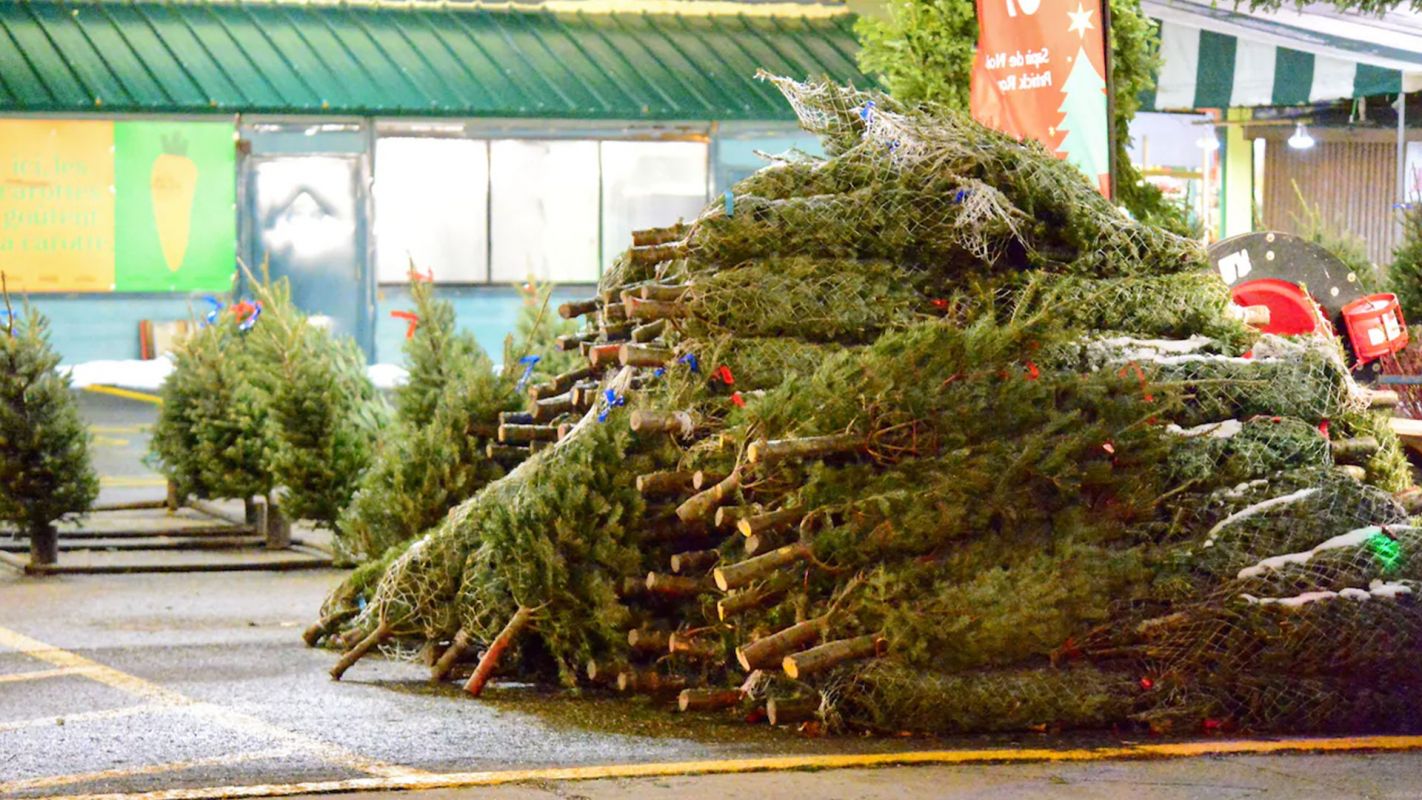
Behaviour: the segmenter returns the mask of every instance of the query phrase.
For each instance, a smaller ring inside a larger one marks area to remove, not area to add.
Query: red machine
[[[1267,306],[1270,311],[1270,322],[1260,328],[1266,332],[1286,335],[1323,331],[1339,335],[1354,359],[1354,367],[1362,378],[1376,378],[1376,359],[1400,350],[1408,344],[1408,331],[1395,296],[1385,293],[1366,294],[1346,265],[1323,247],[1288,233],[1258,232],[1235,236],[1217,243],[1208,250],[1212,265],[1230,287],[1236,303],[1246,306]]]

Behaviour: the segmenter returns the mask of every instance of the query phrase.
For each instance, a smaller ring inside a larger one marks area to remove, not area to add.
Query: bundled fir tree
[[[522,404],[515,390],[515,378],[508,369],[499,374],[472,334],[457,330],[453,305],[435,297],[432,283],[416,280],[410,285],[417,320],[403,347],[410,374],[396,392],[395,422],[382,437],[379,452],[339,519],[338,530],[348,552],[359,559],[373,558],[435,526],[452,506],[474,494],[481,486],[504,475],[504,468],[487,454],[487,445],[494,441],[500,413],[518,408]]]
[[[50,565],[57,561],[58,541],[55,523],[66,516],[81,514],[89,509],[98,494],[98,480],[91,464],[88,431],[80,418],[67,376],[55,372],[61,358],[49,347],[49,322],[27,303],[22,318],[17,318],[5,293],[5,318],[0,321],[0,438],[0,519],[15,526],[22,535],[29,536],[32,566]]]

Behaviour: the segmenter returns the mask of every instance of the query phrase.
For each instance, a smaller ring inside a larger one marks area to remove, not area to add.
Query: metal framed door
[[[272,277],[289,279],[294,303],[308,314],[328,317],[335,333],[353,336],[369,357],[372,352],[374,326],[367,238],[368,224],[363,158],[357,155],[322,155],[251,156],[245,162],[246,250],[253,270],[268,258]]]

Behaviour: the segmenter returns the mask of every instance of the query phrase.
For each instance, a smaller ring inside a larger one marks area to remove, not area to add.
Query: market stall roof
[[[1412,11],[1395,11],[1373,16],[1342,12],[1327,4],[1312,4],[1299,9],[1249,12],[1211,4],[1208,0],[1143,0],[1144,13],[1160,22],[1162,63],[1157,88],[1148,106],[1161,110],[1290,105],[1396,93],[1404,87],[1409,91],[1422,88],[1422,17]]]
[[[494,7],[471,3],[240,3],[215,0],[166,2],[34,2],[0,3],[0,112],[284,113],[289,114],[518,117],[638,120],[765,120],[794,118],[775,88],[752,77],[759,68],[792,76],[824,76],[862,86],[874,85],[856,66],[852,18],[843,5],[812,3],[679,3],[600,5],[567,2]]]

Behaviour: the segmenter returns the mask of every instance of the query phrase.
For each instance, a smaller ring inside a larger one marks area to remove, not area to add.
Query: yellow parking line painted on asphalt
[[[1364,737],[1210,741],[1062,750],[1043,748],[932,751],[852,755],[818,755],[496,771],[469,772],[390,779],[373,778],[281,784],[235,785],[122,794],[84,795],[50,798],[54,800],[206,800],[220,798],[252,798],[340,792],[475,788],[534,781],[546,782],[664,777],[705,774],[731,774],[778,771],[836,769],[923,765],[956,766],[997,763],[1081,762],[1222,755],[1370,751],[1405,751],[1422,749],[1422,736],[1374,736]]]
[[[151,702],[173,706],[189,705],[193,702],[181,694],[96,662],[77,654],[51,646],[4,627],[0,627],[0,647],[5,647],[62,668],[85,668],[90,679]]]
[[[167,485],[167,479],[161,476],[100,476],[100,486],[106,488],[143,488]]]
[[[163,403],[162,398],[157,395],[106,385],[93,384],[82,387],[85,391],[119,397],[159,405]]]
[[[85,675],[92,671],[88,668],[72,667],[61,667],[47,670],[35,670],[27,672],[4,674],[0,674],[0,684],[47,679],[75,675]]]
[[[111,709],[83,712],[8,722],[0,722],[0,734],[25,729],[56,726],[88,721],[105,720],[160,712],[169,707],[161,704],[148,703]]]
[[[88,426],[89,431],[96,434],[135,434],[148,432],[153,426],[146,424],[137,424],[135,425],[92,425]]]
[[[91,679],[148,701],[160,708],[180,708],[223,727],[277,740],[290,749],[299,749],[331,763],[384,779],[410,779],[429,775],[418,769],[385,763],[271,724],[256,717],[227,708],[191,699],[182,694],[68,651],[56,648],[12,630],[0,626],[0,647],[8,648],[59,667],[87,668],[86,676]],[[66,721],[77,719],[84,715],[63,716]],[[31,721],[21,726],[28,727],[43,721]],[[0,724],[0,733],[8,728]]]
[[[288,748],[276,748],[251,752],[231,754],[159,764],[118,768],[100,771],[0,782],[0,794],[41,789],[127,777],[154,775],[212,766],[225,766],[262,760],[275,759],[290,755],[293,751]]]

